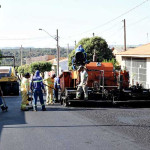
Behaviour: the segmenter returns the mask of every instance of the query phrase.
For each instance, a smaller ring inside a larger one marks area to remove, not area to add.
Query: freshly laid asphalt
[[[150,108],[130,107],[114,107],[106,106],[92,107],[82,106],[71,107],[65,108],[59,104],[55,104],[52,106],[47,106],[47,111],[41,111],[41,107],[39,103],[38,112],[29,111],[25,112],[20,111],[21,96],[16,97],[5,97],[5,99],[9,108],[7,112],[0,112],[0,150],[82,150],[146,150],[150,150]]]

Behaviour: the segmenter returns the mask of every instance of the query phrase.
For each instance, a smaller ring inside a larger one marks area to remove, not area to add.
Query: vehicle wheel
[[[19,84],[20,83],[16,82],[13,87],[14,91],[14,95],[17,96],[19,96]]]
[[[61,93],[60,98],[60,104],[63,105],[63,99],[61,95],[62,95]]]
[[[66,100],[68,99],[64,99],[63,101],[63,105],[64,107],[68,107],[69,105],[68,101]]]

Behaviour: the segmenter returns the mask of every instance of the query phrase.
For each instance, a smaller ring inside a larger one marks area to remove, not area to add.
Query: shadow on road
[[[26,124],[25,117],[24,111],[23,113],[20,109],[20,105],[21,101],[20,103],[21,98],[19,96],[17,97],[6,97],[5,99],[8,106],[8,112],[1,112],[0,110],[0,139],[1,137],[1,136],[3,128],[5,128],[5,126],[9,125],[13,125]]]
[[[77,103],[73,103],[69,106],[72,107],[76,107],[91,108],[114,108],[123,109],[121,108],[126,109],[132,109],[136,108],[134,109],[143,108],[150,108],[150,102],[135,102],[125,103],[127,102],[122,103],[118,103],[114,104],[106,102],[87,102],[89,103],[84,102],[81,102]]]
[[[53,105],[47,106],[46,107],[47,111],[73,111],[71,112],[76,111],[84,111],[88,110],[92,111],[93,109],[93,111],[98,110],[104,110],[104,111],[110,108],[113,109],[135,109],[150,108],[150,103],[122,103],[118,104],[120,103],[114,105],[111,103],[97,103],[93,102],[95,103],[89,102],[91,103],[87,102],[89,103],[77,102],[79,103],[72,103],[70,106],[66,107],[63,106],[58,103]]]

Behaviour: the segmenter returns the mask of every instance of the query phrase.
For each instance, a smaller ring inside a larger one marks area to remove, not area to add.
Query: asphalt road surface
[[[31,111],[25,112],[20,111],[21,97],[6,97],[5,99],[9,107],[8,112],[0,112],[0,150],[150,150],[150,108],[130,107],[110,107],[112,106],[94,107],[95,106],[88,107],[83,105],[81,108],[80,106],[65,108],[59,104],[55,104],[52,106],[47,106],[47,111],[43,112],[39,103],[38,111],[36,112]]]

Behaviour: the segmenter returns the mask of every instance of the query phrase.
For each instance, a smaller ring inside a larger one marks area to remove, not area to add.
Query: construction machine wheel
[[[60,104],[63,105],[63,100],[62,96],[63,94],[61,92],[60,97]]]
[[[14,85],[14,94],[15,96],[19,96],[19,83],[17,81]]]
[[[67,98],[64,98],[63,101],[63,105],[64,107],[68,107],[69,105]]]

